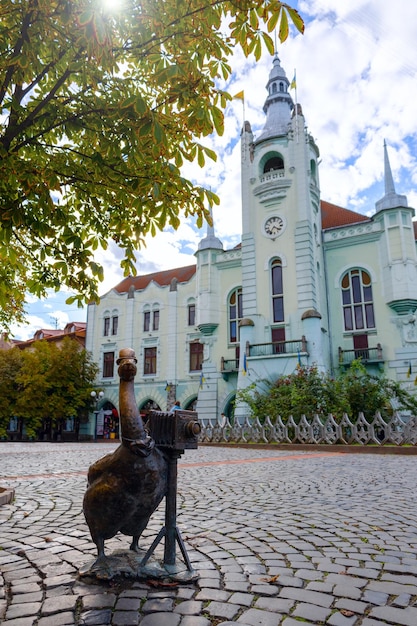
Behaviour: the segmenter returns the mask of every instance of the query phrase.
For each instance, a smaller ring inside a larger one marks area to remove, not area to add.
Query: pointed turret
[[[290,84],[285,72],[281,66],[279,56],[276,54],[273,60],[273,66],[266,86],[268,93],[263,109],[266,114],[266,122],[261,134],[257,139],[256,144],[269,138],[287,134],[291,118],[291,113],[294,107],[293,102],[288,90]]]
[[[207,231],[206,236],[199,242],[198,249],[199,251],[205,249],[216,249],[223,250],[223,245],[221,241],[215,236],[213,218],[212,212],[212,208],[210,205],[209,210],[212,223],[211,226],[207,221]]]
[[[392,209],[400,207],[408,207],[407,197],[396,193],[391,169],[385,139],[384,142],[384,174],[385,194],[382,199],[376,202],[376,211],[387,209]]]

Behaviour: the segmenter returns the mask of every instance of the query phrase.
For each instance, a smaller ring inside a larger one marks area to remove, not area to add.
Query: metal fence
[[[216,421],[200,419],[202,428],[199,440],[203,443],[283,443],[296,444],[355,444],[364,445],[371,444],[383,446],[387,444],[404,445],[417,445],[417,417],[405,417],[395,413],[392,417],[384,419],[378,412],[372,420],[367,420],[361,412],[356,420],[351,420],[346,413],[341,419],[336,419],[331,415],[324,417],[316,415],[310,419],[303,415],[298,421],[291,416],[288,420],[282,420],[280,416],[273,420],[267,416],[262,424],[258,419],[246,418],[244,422],[240,423],[236,420],[232,423],[226,419],[223,423],[220,417]]]

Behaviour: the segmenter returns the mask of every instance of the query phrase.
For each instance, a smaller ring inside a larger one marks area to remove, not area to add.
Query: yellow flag
[[[244,101],[244,92],[243,90],[237,93],[233,96],[233,99],[239,99],[243,101]]]
[[[296,73],[294,70],[294,76],[292,80],[290,85],[290,89],[296,89],[297,84],[296,83]]]

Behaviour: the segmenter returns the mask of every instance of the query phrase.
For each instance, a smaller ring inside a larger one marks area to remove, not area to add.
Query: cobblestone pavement
[[[93,581],[78,576],[78,568],[96,556],[81,509],[88,466],[118,444],[0,443],[0,486],[15,488],[15,501],[0,507],[0,622],[8,626],[126,625],[131,626],[296,626],[314,624],[338,626],[417,625],[417,457],[216,448],[201,448],[186,452],[179,462],[178,524],[193,566],[201,576],[195,583],[169,585],[163,581]],[[141,539],[141,546],[147,548],[163,524],[164,509],[161,505]],[[129,538],[120,536],[106,542],[106,552],[129,547]]]

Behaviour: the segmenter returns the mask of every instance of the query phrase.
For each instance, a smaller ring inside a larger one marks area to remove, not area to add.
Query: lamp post
[[[97,408],[99,401],[103,398],[104,394],[104,392],[102,391],[96,392],[94,389],[91,393],[91,397],[95,405],[94,415],[95,415],[94,437],[94,441],[98,440],[97,439],[97,427],[98,413]]]

